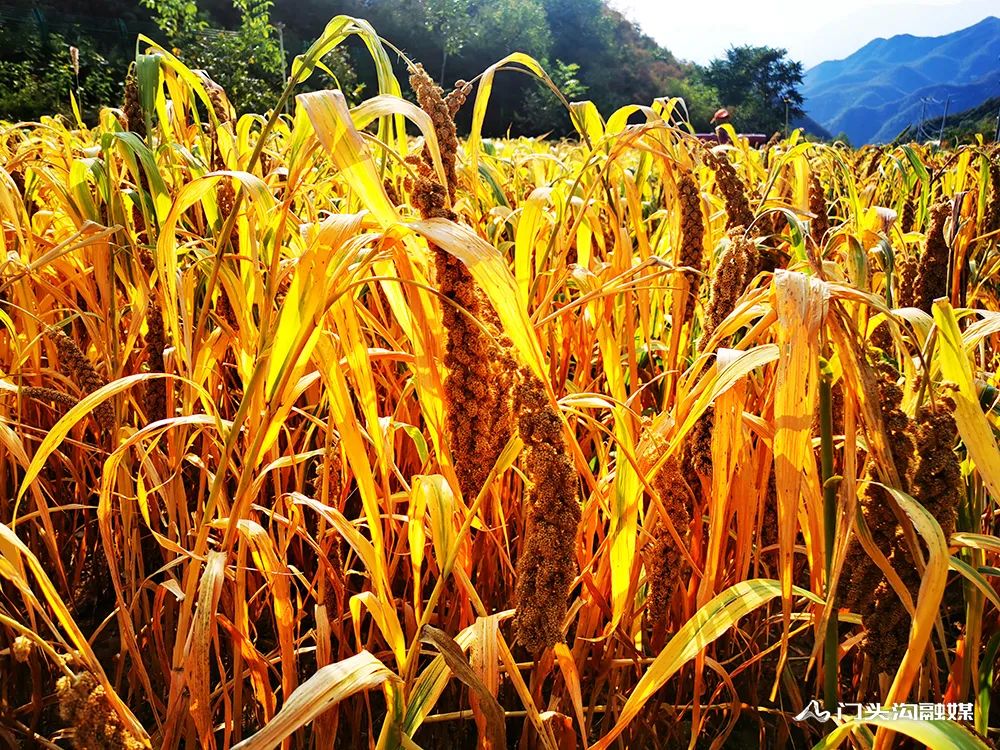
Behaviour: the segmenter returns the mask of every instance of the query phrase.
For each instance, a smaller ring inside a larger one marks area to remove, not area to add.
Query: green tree
[[[686,121],[695,132],[705,132],[710,130],[710,122],[718,106],[719,94],[691,71],[687,71],[682,77],[672,80],[666,85],[664,96],[669,97],[679,97],[683,99],[685,107],[676,109],[674,113],[674,121]]]
[[[784,129],[786,110],[790,120],[803,115],[803,97],[797,88],[802,84],[803,72],[802,63],[786,59],[787,50],[761,46],[747,45],[728,49],[724,58],[712,60],[702,74],[704,81],[718,92],[720,105],[728,109],[738,130],[760,132],[768,134]]]
[[[84,120],[95,121],[100,107],[121,100],[121,80],[117,70],[124,70],[125,63],[122,55],[112,56],[77,29],[71,28],[64,34],[43,30],[30,18],[18,23],[0,23],[0,95],[0,119],[29,120],[42,115],[72,115],[70,92],[75,92]],[[70,52],[70,45],[78,48],[78,72],[74,70]]]
[[[196,61],[226,90],[229,97],[239,111],[263,112],[273,106],[280,93],[283,83],[284,63],[277,32],[270,20],[271,0],[233,0],[233,4],[240,12],[240,25],[236,34],[203,35],[193,51]]]
[[[200,14],[198,6],[195,0],[141,0],[142,5],[149,9],[158,28],[162,31],[169,43],[176,45],[190,39],[192,35],[204,30],[208,24],[204,17]]]
[[[444,85],[446,69],[449,57],[459,54],[463,49],[477,34],[475,19],[476,3],[472,0],[421,0],[424,17],[424,25],[427,31],[439,40],[442,48],[442,55],[440,75],[440,83]]]
[[[494,0],[478,7],[474,21],[480,31],[468,46],[467,53],[468,57],[488,58],[487,66],[514,51],[523,52],[540,60],[547,60],[551,54],[553,40],[544,9],[537,0]]]
[[[273,4],[271,0],[232,0],[233,7],[240,15],[239,29],[235,32],[210,28],[206,17],[193,0],[142,0],[143,4],[151,10],[155,21],[170,45],[177,49],[182,57],[191,67],[203,69],[226,90],[229,99],[239,112],[264,112],[276,102],[283,84],[284,63],[276,29],[271,23],[270,14]]]
[[[515,123],[526,132],[534,134],[551,133],[555,135],[566,135],[573,130],[568,111],[563,104],[548,87],[537,81],[536,86],[523,97],[523,106],[515,112],[514,119]],[[583,99],[588,89],[577,78],[580,65],[573,63],[565,63],[557,59],[548,71],[553,82],[569,102]]]

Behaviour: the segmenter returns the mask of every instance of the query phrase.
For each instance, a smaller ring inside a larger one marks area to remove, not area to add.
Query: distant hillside
[[[991,141],[996,134],[997,116],[1000,109],[1000,95],[989,99],[975,107],[948,115],[944,122],[943,135],[943,140],[952,144],[973,142],[977,135],[983,135],[986,141]],[[922,130],[936,138],[941,131],[942,122],[940,118],[925,120]]]
[[[1000,90],[1000,18],[990,17],[971,27],[940,37],[919,37],[904,35],[874,40],[843,60],[825,62],[806,72],[803,89],[807,114],[832,133],[845,133],[854,144],[890,141],[908,126],[916,124],[923,117],[930,119],[942,113],[947,96],[952,97],[951,110],[959,111],[975,107]],[[939,99],[924,106],[921,100],[926,98]]]
[[[715,92],[699,83],[696,66],[679,60],[604,0],[0,0],[0,119],[32,120],[44,114],[72,114],[68,92],[75,87],[84,117],[92,123],[101,107],[121,103],[123,81],[140,32],[180,51],[184,62],[204,70],[225,87],[238,111],[261,111],[278,99],[283,77],[279,69],[255,73],[255,65],[265,57],[252,53],[236,53],[244,7],[278,28],[287,66],[292,57],[306,50],[330,19],[343,13],[368,20],[378,33],[449,86],[458,79],[471,80],[512,51],[521,51],[537,59],[571,99],[590,99],[606,117],[625,104],[649,103],[658,97],[684,97],[688,114],[695,128],[705,130],[719,105]],[[572,133],[572,123],[553,94],[525,75],[503,74],[492,92],[483,130],[487,135]],[[326,60],[348,96],[378,93],[377,73],[362,42],[351,40]],[[183,8],[208,29],[197,32],[177,32],[176,40],[157,26],[157,12],[146,7]],[[247,27],[247,43],[263,39],[277,42],[279,33],[276,27],[268,37]],[[467,130],[471,119],[471,106],[460,112],[459,127]],[[69,46],[78,48],[79,75],[72,69]],[[396,75],[405,82],[408,72],[393,54]],[[318,73],[309,83],[315,86],[334,85]]]
[[[832,140],[834,135],[808,115],[803,115],[802,117],[791,120],[790,125],[790,129],[800,129],[809,136],[823,140]]]

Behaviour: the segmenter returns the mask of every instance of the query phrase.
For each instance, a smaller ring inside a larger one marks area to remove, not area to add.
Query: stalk
[[[836,494],[838,486],[832,480],[833,472],[832,373],[827,362],[821,359],[820,366],[821,375],[819,387],[821,446],[821,475],[823,486],[825,571],[827,584],[827,598],[834,597],[834,592],[831,583],[837,520]],[[831,613],[826,625],[823,668],[824,682],[824,701],[827,711],[837,703],[837,663],[839,635],[838,622],[835,609],[831,608]]]

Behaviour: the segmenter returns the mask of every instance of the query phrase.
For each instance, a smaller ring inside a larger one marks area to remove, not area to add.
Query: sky
[[[873,39],[901,34],[936,36],[950,33],[974,24],[990,15],[1000,16],[1000,0],[713,0],[709,4],[687,0],[610,0],[611,4],[641,26],[644,31],[679,58],[703,64],[716,57],[721,57],[729,46],[751,44],[785,48],[792,59],[801,61],[806,69],[825,60],[842,59]]]

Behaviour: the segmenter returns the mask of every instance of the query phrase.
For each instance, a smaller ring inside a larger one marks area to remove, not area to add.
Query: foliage
[[[743,132],[759,132],[767,135],[784,130],[786,107],[789,120],[804,115],[802,96],[798,89],[802,83],[803,71],[801,63],[786,59],[786,50],[768,47],[747,45],[729,48],[724,58],[712,60],[702,73],[705,83],[717,90],[721,104],[728,108],[737,129]]]
[[[239,111],[263,111],[276,99],[280,91],[285,63],[275,29],[270,21],[271,0],[233,0],[233,6],[239,12],[240,24],[237,32],[226,32],[209,28],[208,20],[199,10],[195,0],[141,0],[152,12],[168,43],[181,50],[191,67],[203,69],[224,88]]]
[[[534,89],[525,94],[523,108],[515,114],[515,122],[523,132],[528,132],[566,136],[571,130],[570,120],[564,105],[552,91],[540,81],[537,81]],[[583,98],[587,90],[577,77],[579,65],[556,60],[550,71],[550,77],[567,101],[574,102]]]
[[[145,7],[150,10],[157,25],[168,41],[173,44],[178,44],[187,41],[191,35],[204,30],[208,25],[206,19],[200,14],[196,0],[140,0]]]
[[[71,91],[77,95],[79,105],[86,116],[95,117],[99,107],[120,98],[121,84],[113,63],[122,61],[120,56],[110,58],[86,35],[73,33],[68,37],[54,31],[44,32],[32,21],[9,23],[5,21],[0,24],[0,67],[3,71],[0,81],[0,118],[31,120],[41,113],[72,115],[70,100]],[[79,77],[75,74],[70,56],[70,45],[79,48]]]
[[[648,102],[660,97],[684,96],[696,130],[704,130],[719,104],[715,91],[701,83],[696,66],[679,61],[602,0],[499,0],[490,3],[468,0],[302,0],[277,4],[223,0],[140,0],[141,6],[125,0],[96,0],[92,12],[132,19],[147,12],[159,30],[140,27],[143,33],[178,50],[193,68],[202,68],[227,91],[238,112],[261,111],[276,98],[281,85],[280,45],[275,24],[283,24],[286,55],[290,58],[308,47],[333,11],[366,18],[409,55],[426,61],[433,76],[446,84],[459,79],[468,80],[513,51],[523,52],[555,69],[556,62],[580,66],[574,77],[603,112],[631,103]],[[495,92],[485,126],[486,134],[564,132],[570,126],[533,82],[524,78],[507,76],[503,89]],[[327,65],[353,102],[362,89],[374,90],[378,81],[364,61],[368,52],[355,41],[336,49]],[[125,75],[130,48],[126,37],[120,37],[114,51],[99,46],[109,80],[120,81]],[[38,100],[34,108],[26,97],[24,105],[31,115],[57,110],[56,99]],[[9,48],[9,60],[24,62],[29,57],[19,44]],[[529,97],[546,109],[533,119],[524,109]],[[94,104],[111,105],[121,103],[117,97],[94,99]],[[334,83],[329,77],[310,81],[312,88]],[[464,112],[459,119],[460,130],[470,127],[470,116]],[[397,76],[406,74],[397,59],[393,61]],[[55,16],[59,8],[48,10],[51,0],[43,0],[44,7]],[[84,51],[90,48],[85,41],[76,44]],[[97,109],[87,109],[92,121]]]
[[[580,65],[579,79],[587,87],[588,93],[602,111],[612,111],[624,105],[639,102],[649,102],[658,97],[667,96],[671,87],[691,73],[692,69],[679,63],[669,51],[662,48],[630,21],[599,0],[542,0],[555,38],[552,53],[555,58]]]
[[[478,7],[474,21],[479,31],[475,38],[474,43],[479,58],[492,57],[492,63],[513,51],[520,51],[539,59],[549,59],[552,52],[554,33],[548,24],[543,5],[537,0],[497,0]]]
[[[476,23],[475,12],[477,5],[473,0],[420,0],[424,27],[440,43],[442,50],[442,61],[440,77],[443,86],[448,57],[459,54],[480,32]]]
[[[719,97],[716,91],[702,81],[700,76],[692,73],[670,81],[665,87],[662,95],[668,97],[678,97],[684,100],[688,122],[696,132],[711,132],[711,121],[718,108]]]

